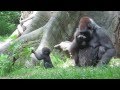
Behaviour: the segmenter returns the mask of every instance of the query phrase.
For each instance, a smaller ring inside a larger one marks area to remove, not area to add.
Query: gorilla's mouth
[[[87,37],[83,35],[79,35],[78,38],[81,38],[85,39]]]

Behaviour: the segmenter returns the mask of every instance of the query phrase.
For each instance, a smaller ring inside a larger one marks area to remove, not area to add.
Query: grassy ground
[[[55,66],[55,68],[46,69],[42,67],[38,66],[31,68],[22,68],[18,70],[16,70],[12,72],[11,72],[5,76],[0,77],[2,79],[120,79],[120,59],[112,59],[109,65],[105,67],[83,67],[79,68],[81,67],[70,66],[70,65],[66,67],[64,67],[64,64],[59,65],[62,67]]]
[[[7,55],[0,55],[0,79],[120,79],[120,59],[112,59],[109,64],[105,67],[78,67],[74,66],[74,65],[69,58],[67,58],[64,54],[60,54],[60,52],[56,52],[51,54],[51,59],[53,63],[54,67],[55,68],[45,69],[43,66],[43,62],[41,62],[38,66],[29,68],[27,68],[18,63],[14,63],[16,64],[12,67],[11,68],[11,63]],[[29,57],[30,52],[29,49],[25,48],[27,49],[21,51],[23,51],[23,54],[17,53],[21,56],[27,58],[22,58],[18,61],[24,61],[28,59],[27,56]],[[18,51],[20,50],[14,49],[11,51]]]
[[[33,68],[28,68],[30,69],[23,68],[17,71],[11,73],[7,76],[4,78],[9,78],[24,79],[119,79],[120,77],[120,68],[118,67],[114,67],[110,68],[112,67],[95,68],[90,67],[88,68],[82,68],[74,67],[62,68],[46,69],[41,68],[37,67]]]

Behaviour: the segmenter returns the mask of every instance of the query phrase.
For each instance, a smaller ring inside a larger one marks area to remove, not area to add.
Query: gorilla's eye
[[[92,29],[92,28],[88,26],[88,29]]]

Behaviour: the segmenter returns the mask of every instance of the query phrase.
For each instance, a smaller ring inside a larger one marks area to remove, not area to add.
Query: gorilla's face
[[[42,49],[42,54],[44,55],[48,55],[48,57],[51,51],[49,48],[45,47]]]
[[[80,31],[78,36],[76,36],[76,40],[78,44],[80,44],[84,45],[90,41],[91,39],[92,34],[90,30],[82,30],[84,31]]]

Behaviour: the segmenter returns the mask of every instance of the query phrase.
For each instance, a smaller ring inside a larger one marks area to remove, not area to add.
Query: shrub
[[[9,59],[8,61],[8,55],[1,54],[0,57],[0,74],[1,76],[5,75],[11,71],[12,67],[12,63]]]
[[[0,35],[2,35],[2,36],[7,34],[11,34],[16,28],[16,27],[19,22],[20,12],[16,11],[1,11],[0,14]]]

